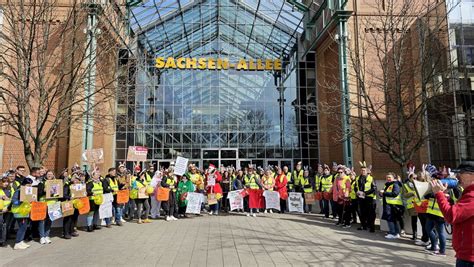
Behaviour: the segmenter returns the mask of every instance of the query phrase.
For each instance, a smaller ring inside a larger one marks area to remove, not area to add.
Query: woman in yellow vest
[[[138,222],[136,223],[140,224],[145,223],[150,223],[151,221],[148,217],[150,209],[150,204],[149,206],[148,198],[140,198],[140,196],[138,196],[135,200],[135,204],[137,208]],[[142,171],[138,176],[132,183],[132,190],[144,190],[141,188],[145,188],[149,185],[148,184],[146,180],[146,171]],[[145,209],[145,213],[143,215],[143,209]]]
[[[11,201],[14,192],[12,190],[10,186],[9,180],[7,176],[2,176],[0,183],[0,247],[6,246],[6,241],[9,222],[13,219],[10,211]]]
[[[325,217],[325,218],[329,218],[330,208],[330,192],[331,192],[333,176],[330,174],[330,170],[329,166],[325,164],[323,168],[323,174],[320,178],[320,183],[319,187],[321,191],[325,197],[322,199],[323,205],[323,210]]]
[[[100,175],[100,171],[96,169],[92,172],[90,180],[86,184],[86,189],[90,204],[90,210],[87,216],[87,231],[90,232],[101,229],[101,226],[97,224],[99,224],[99,207],[103,200],[103,187]]]
[[[177,186],[177,182],[175,178],[169,170],[165,170],[161,181],[161,185],[162,187],[170,189],[168,201],[163,201],[162,203],[164,211],[165,209],[166,215],[166,221],[170,221],[177,220],[177,205],[176,196]]]
[[[12,198],[12,206],[11,211],[18,224],[18,229],[16,234],[16,238],[14,248],[14,250],[23,250],[31,246],[24,242],[25,236],[28,226],[30,222],[29,217],[29,213],[22,213],[21,208],[22,203],[20,200],[20,190],[16,190]],[[33,181],[31,178],[25,177],[21,184],[23,186],[32,187]]]
[[[314,194],[315,181],[314,176],[311,176],[310,173],[309,169],[305,169],[303,173],[303,177],[300,182],[301,182],[301,186],[303,190],[304,195],[307,195]],[[306,213],[311,213],[313,204],[307,204],[305,198],[304,199],[304,209]]]
[[[391,239],[396,239],[400,238],[400,229],[397,222],[403,213],[404,209],[403,202],[401,196],[401,189],[394,173],[388,173],[386,176],[386,181],[384,189],[380,191],[380,196],[383,197],[383,210],[382,219],[387,221],[389,228],[389,233],[384,238]]]
[[[75,229],[79,215],[79,211],[78,209],[74,209],[74,214],[70,216],[67,216],[63,218],[63,237],[66,239],[72,239],[70,238],[75,237],[79,236],[79,235]],[[68,201],[73,200],[72,197],[72,190],[74,186],[79,185],[85,186],[80,179],[78,174],[74,174],[67,180],[69,181],[64,183],[63,198],[64,201]]]
[[[264,190],[273,191],[273,189],[275,185],[275,180],[271,169],[269,167],[266,171],[265,169],[264,175],[262,177],[261,181],[263,189]],[[264,213],[270,212],[268,213],[272,213],[274,212],[270,209],[266,209],[265,208]]]
[[[50,244],[51,242],[49,235],[50,233],[52,222],[49,217],[50,216],[46,216],[45,220],[39,221],[38,228],[40,236],[40,244],[44,245],[45,244]],[[48,205],[53,204],[58,201],[56,200],[58,199],[46,199],[45,182],[48,180],[54,180],[55,176],[53,172],[49,170],[46,173],[46,179],[45,181],[41,181],[38,185],[38,197],[41,202],[46,202]]]
[[[349,169],[346,169],[346,175],[349,177],[348,182],[348,186],[349,198],[344,209],[344,213],[343,215],[344,221],[343,228],[350,228],[352,223],[357,223],[357,208],[358,206],[356,194],[354,186],[355,186],[356,179],[356,175],[354,171]]]

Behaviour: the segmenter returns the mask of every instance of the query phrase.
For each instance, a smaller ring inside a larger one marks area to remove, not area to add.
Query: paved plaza
[[[200,216],[172,222],[157,220],[150,224],[127,223],[122,227],[104,228],[93,233],[80,231],[80,236],[68,241],[53,235],[52,244],[43,246],[36,242],[30,242],[31,247],[23,251],[15,251],[10,247],[0,248],[0,265],[5,266],[163,266],[385,266],[453,266],[455,261],[450,242],[446,258],[438,258],[425,253],[422,247],[412,245],[412,241],[405,239],[394,241],[385,240],[383,231],[372,234],[365,231],[357,231],[355,227],[345,229],[335,226],[333,220],[325,219],[318,215],[280,214],[263,214],[256,218],[240,215]]]

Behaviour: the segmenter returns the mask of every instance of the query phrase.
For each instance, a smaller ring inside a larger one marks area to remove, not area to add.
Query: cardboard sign
[[[86,197],[82,197],[84,198],[79,198],[79,199],[82,203],[81,207],[77,210],[79,210],[79,214],[82,215],[88,213],[90,210],[90,206],[89,199]]]
[[[156,197],[157,201],[168,201],[169,197],[170,188],[159,187],[157,190]]]
[[[216,194],[215,194],[211,193],[213,194],[208,194],[208,203],[209,205],[213,205],[217,204],[218,200],[217,202]]]
[[[306,205],[307,204],[314,204],[316,202],[315,195],[313,192],[311,193],[304,193],[304,197]]]
[[[44,202],[32,202],[31,204],[30,219],[33,221],[41,221],[45,219],[47,214],[47,204]]]
[[[63,181],[59,179],[55,179],[53,180],[46,180],[45,183],[46,199],[51,199],[62,198],[63,196]]]
[[[188,159],[183,157],[178,156],[176,160],[174,170],[174,174],[177,175],[182,176],[186,172],[188,164]]]
[[[23,202],[27,202],[31,203],[32,202],[37,201],[38,191],[39,190],[35,187],[29,186],[21,186],[20,189],[20,201]]]
[[[268,209],[273,209],[280,210],[280,196],[278,192],[277,191],[273,191],[266,190],[263,194],[265,198],[265,208]]]
[[[146,147],[138,146],[129,146],[128,149],[127,157],[127,161],[130,161],[143,162],[147,160],[147,156],[148,150]]]
[[[231,211],[234,210],[243,209],[243,199],[242,192],[244,191],[242,188],[241,190],[231,191],[228,193],[228,197],[230,205],[230,209]]]
[[[104,153],[102,148],[97,148],[99,149],[89,149],[85,150],[82,156],[83,161],[87,163],[95,163],[100,164],[104,162]]]
[[[117,191],[117,204],[125,204],[129,202],[129,194],[130,196],[129,190],[121,190]]]
[[[73,199],[78,198],[88,197],[87,196],[86,185],[82,184],[73,184],[71,188],[71,196]]]
[[[289,206],[289,211],[292,212],[298,212],[303,213],[304,211],[303,202],[303,198],[302,193],[291,192],[290,191],[288,200]]]
[[[149,196],[146,192],[146,187],[142,187],[138,189],[138,199],[145,199],[149,197]]]
[[[64,201],[66,202],[61,202],[61,210],[64,218],[65,217],[70,216],[74,214],[74,207],[72,201]]]
[[[202,201],[202,194],[198,193],[188,192],[187,197],[188,203],[186,209],[186,213],[191,214],[200,214]]]
[[[48,214],[51,221],[54,221],[58,219],[62,218],[61,203],[59,202],[54,202],[56,203],[48,204]]]

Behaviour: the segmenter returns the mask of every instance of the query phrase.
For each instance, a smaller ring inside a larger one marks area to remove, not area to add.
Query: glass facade
[[[148,159],[165,166],[177,156],[186,157],[204,168],[210,163],[245,167],[249,162],[261,166],[268,164],[292,165],[295,160],[306,160],[317,152],[308,138],[309,132],[317,129],[316,116],[310,117],[300,107],[313,99],[307,99],[310,91],[314,91],[314,81],[309,83],[305,75],[307,63],[298,63],[295,56],[297,40],[301,33],[302,16],[284,1],[237,1],[227,0],[189,1],[149,1],[132,9],[131,29],[135,32],[136,46],[132,56],[122,52],[122,59],[117,111],[116,148],[116,161],[125,161],[127,146],[145,146],[149,148]],[[191,69],[158,69],[154,66],[156,57],[225,58],[234,63],[241,59],[281,59],[284,67],[282,71],[262,71]]]

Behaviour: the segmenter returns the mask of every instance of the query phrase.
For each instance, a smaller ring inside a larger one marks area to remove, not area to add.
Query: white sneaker
[[[50,237],[45,237],[46,242],[47,244],[51,244],[52,242],[50,239]]]
[[[20,242],[15,244],[13,249],[16,250],[23,250],[28,248],[28,246],[24,246],[27,244],[22,241]]]
[[[177,217],[171,216],[171,219],[175,221],[179,220],[176,218]]]
[[[417,240],[416,242],[415,240],[415,245],[421,246],[425,246],[425,247],[430,245],[430,241],[424,242],[421,240]]]
[[[31,246],[23,241],[22,242],[23,244],[21,245],[27,248],[28,248]]]
[[[121,217],[121,222],[124,223],[128,222],[122,218]]]
[[[46,238],[42,237],[40,239],[40,244],[45,245],[43,244],[47,244]]]
[[[173,219],[169,216],[166,216],[166,221],[169,221]]]
[[[213,211],[212,211],[208,213],[210,214],[208,215],[213,215]]]
[[[250,214],[248,213],[245,214],[247,215],[245,216],[250,217]]]
[[[257,217],[256,216],[255,212],[254,214],[252,214],[253,217]]]
[[[399,239],[400,237],[400,236],[398,233],[397,235],[393,235],[394,238],[392,239]]]
[[[267,212],[267,210],[264,210],[264,214],[268,213]]]
[[[395,237],[395,236],[391,234],[388,234],[384,237],[387,239],[394,239]]]
[[[273,214],[273,211],[271,210],[269,210],[269,213]]]
[[[215,215],[217,216],[218,215],[218,211],[215,211],[214,214]]]

